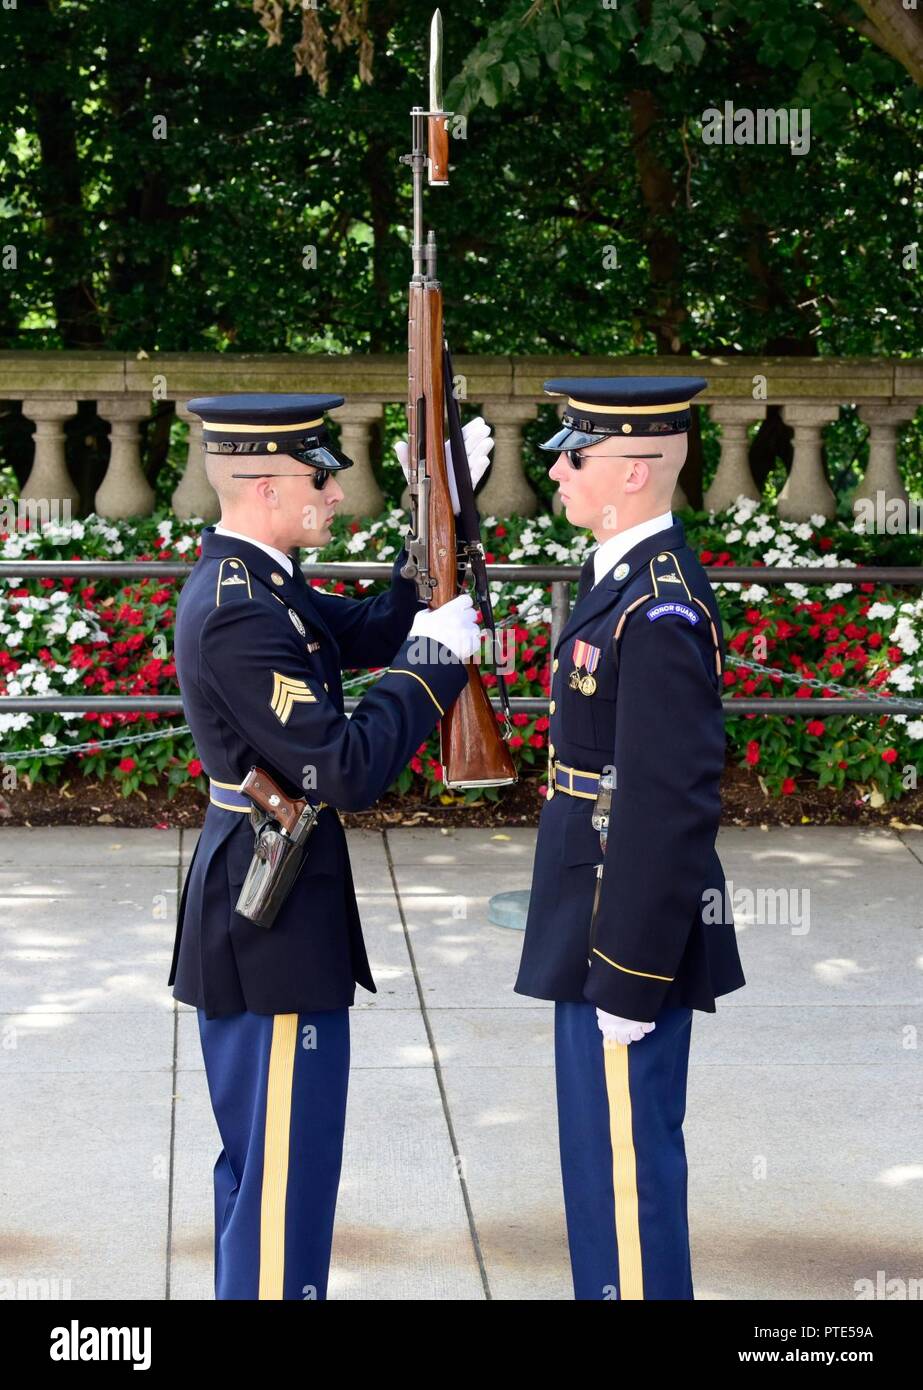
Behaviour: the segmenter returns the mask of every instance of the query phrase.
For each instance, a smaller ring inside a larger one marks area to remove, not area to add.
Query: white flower
[[[46,733],[40,736],[40,743],[46,747],[55,747],[57,744],[57,740],[56,736],[50,733]]]
[[[379,553],[379,557],[383,559],[391,556],[396,553],[395,547],[392,545],[387,545],[380,548]]]
[[[758,584],[751,584],[746,587],[741,596],[748,601],[758,601],[767,598],[769,593],[768,589]]]
[[[67,641],[74,642],[87,635],[90,629],[87,623],[81,619],[73,622],[67,632]]]
[[[33,716],[25,712],[20,713],[0,714],[0,732],[18,731],[27,728],[31,725]]]
[[[914,674],[912,666],[906,662],[892,669],[888,677],[888,681],[901,691],[905,692],[913,690],[915,685]]]
[[[22,629],[27,629],[31,627],[34,621],[34,614],[19,609],[15,614],[16,620]]]
[[[828,599],[834,600],[841,597],[851,591],[852,586],[848,584],[835,584],[826,587],[825,592]]]
[[[50,602],[53,605],[57,605],[70,602],[70,596],[68,592],[64,590],[56,590],[51,593]]]
[[[810,517],[810,522],[815,529],[822,527],[826,524],[826,517],[820,514],[812,514]]]
[[[725,540],[727,544],[733,544],[740,540],[742,533],[740,529],[734,528],[726,533]]]
[[[906,732],[911,739],[918,740],[923,739],[923,720],[917,720],[907,723]]]
[[[909,618],[902,617],[895,623],[890,636],[890,640],[908,654],[912,654],[919,649],[920,643],[912,628]]]
[[[869,608],[866,616],[870,619],[878,618],[889,619],[894,615],[895,609],[891,603],[875,602]]]
[[[62,683],[67,686],[73,685],[79,678],[80,673],[77,669],[71,668],[73,669],[68,669],[62,677]]]
[[[174,543],[173,548],[178,554],[184,554],[194,545],[193,537],[187,536],[180,539]]]
[[[173,524],[172,520],[168,518],[159,522],[156,529],[158,533],[165,541],[169,540],[172,534]]]
[[[812,528],[805,523],[799,523],[794,526],[794,534],[799,540],[807,542],[811,540],[812,536]]]
[[[796,583],[790,583],[783,586],[795,599],[800,601],[805,599],[810,591],[806,586]]]

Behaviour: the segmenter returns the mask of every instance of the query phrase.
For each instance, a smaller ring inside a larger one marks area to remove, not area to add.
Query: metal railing
[[[815,585],[872,583],[912,587],[923,587],[923,567],[839,566],[784,568],[756,566],[710,566],[705,571],[711,583],[757,583],[770,586],[792,583]],[[847,698],[814,697],[798,698],[724,698],[725,717],[752,714],[773,715],[921,714],[923,701],[885,696],[851,696]],[[154,578],[159,581],[189,576],[192,563],[157,561],[71,561],[31,560],[0,562],[0,579],[62,578],[127,579]],[[183,712],[181,696],[0,696],[0,712],[46,713],[51,712],[153,713],[171,715]],[[580,577],[580,565],[542,565],[495,563],[486,565],[490,581],[549,584],[551,589],[551,647],[552,651],[570,614],[569,585]],[[394,562],[313,562],[304,570],[311,579],[389,580]],[[513,697],[510,701],[513,711],[539,715],[547,712],[547,697]],[[360,701],[354,697],[345,699],[345,709],[353,710]],[[751,663],[753,671],[765,673],[762,663]],[[824,687],[842,689],[832,681],[822,681]],[[795,671],[789,678],[804,683]]]

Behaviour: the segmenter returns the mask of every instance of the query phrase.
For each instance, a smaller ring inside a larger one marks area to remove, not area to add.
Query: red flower
[[[791,795],[796,789],[796,784],[793,778],[788,777],[782,782],[781,791],[783,795]]]
[[[201,775],[203,766],[199,759],[194,758],[187,764],[187,771],[191,777],[195,778]]]
[[[410,761],[410,767],[412,771],[419,774],[423,772],[423,766],[419,757],[415,755]]]
[[[819,720],[810,720],[806,726],[806,731],[809,735],[821,737],[825,731],[825,726],[823,722]]]
[[[847,769],[848,765],[847,761],[844,760],[840,760],[837,765],[841,769]]]
[[[874,633],[868,636],[868,645],[874,649],[876,649],[881,646],[883,639],[882,635],[879,633]]]
[[[509,746],[512,748],[518,748],[522,746],[524,741],[520,735],[512,735],[509,740]]]
[[[760,746],[757,741],[753,740],[747,743],[746,754],[746,762],[754,767],[760,761]]]
[[[512,723],[517,727],[525,727],[530,721],[530,715],[521,712],[513,714],[512,719]]]
[[[828,537],[821,537],[818,542],[819,548],[823,551],[829,551],[833,546],[833,540]]]
[[[882,760],[889,764],[893,764],[896,760],[898,756],[897,749],[889,748],[882,751],[881,756]]]
[[[737,680],[736,672],[728,669],[723,672],[723,681],[726,686],[729,686],[735,684]]]
[[[535,748],[543,748],[545,741],[542,735],[534,732],[529,738],[529,744]]]
[[[506,528],[502,524],[498,524],[495,528],[495,532],[494,533],[496,537],[501,538],[506,536],[507,532]]]
[[[714,557],[712,552],[708,550],[702,550],[699,556],[700,562],[704,565],[710,565]]]
[[[549,728],[550,720],[545,716],[540,716],[535,723],[535,730],[539,732],[544,732]]]
[[[127,757],[121,760],[118,765],[118,770],[127,773],[135,770],[136,766],[134,759]]]
[[[829,673],[832,677],[836,678],[844,674],[845,668],[843,664],[839,662],[833,662],[829,668]]]

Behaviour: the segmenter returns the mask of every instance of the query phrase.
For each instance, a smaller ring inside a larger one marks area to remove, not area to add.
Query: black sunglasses
[[[585,461],[582,455],[582,449],[569,449],[561,451],[566,454],[570,466],[574,471],[579,471]],[[597,458],[635,458],[639,459],[654,458],[659,458],[663,456],[659,451],[654,453],[607,455],[598,455]]]
[[[234,473],[230,476],[234,478],[288,477],[305,477],[304,472],[297,473]],[[322,490],[331,474],[335,470],[323,468],[313,468],[313,485],[318,490]]]

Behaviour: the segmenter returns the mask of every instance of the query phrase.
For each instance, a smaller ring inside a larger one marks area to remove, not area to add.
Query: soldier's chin
[[[581,509],[578,504],[572,499],[563,503],[564,514],[569,522],[576,527],[583,527],[587,525],[586,521],[583,517]]]

